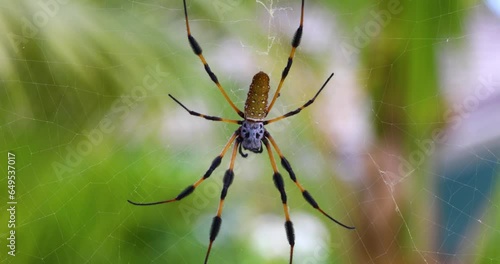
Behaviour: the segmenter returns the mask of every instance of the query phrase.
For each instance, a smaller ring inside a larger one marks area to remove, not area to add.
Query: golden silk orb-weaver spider
[[[278,170],[272,148],[276,151],[280,158],[282,167],[287,171],[291,179],[301,192],[304,198],[312,207],[337,224],[348,229],[354,229],[354,227],[348,226],[338,221],[323,211],[311,195],[299,182],[290,164],[281,151],[271,135],[264,126],[297,114],[306,107],[312,104],[329,81],[333,76],[333,72],[313,97],[302,106],[281,116],[269,119],[265,119],[279,96],[280,91],[292,65],[295,52],[300,43],[303,31],[304,9],[304,0],[302,0],[301,9],[300,24],[293,37],[291,44],[292,48],[276,91],[270,103],[268,105],[268,96],[270,89],[269,76],[262,71],[255,74],[250,85],[243,112],[233,103],[210,68],[202,53],[202,49],[191,33],[189,23],[186,4],[186,0],[183,0],[184,12],[188,41],[194,53],[199,57],[207,73],[230,105],[243,120],[236,120],[206,115],[190,110],[170,94],[171,98],[191,115],[200,117],[208,120],[225,122],[239,125],[220,153],[212,162],[209,168],[201,178],[178,194],[175,198],[151,203],[139,203],[128,200],[132,205],[147,206],[173,202],[181,200],[192,193],[203,181],[207,179],[220,164],[226,153],[234,143],[229,166],[223,178],[223,186],[216,215],[213,219],[209,235],[209,243],[204,262],[206,264],[208,261],[212,246],[219,232],[222,221],[221,217],[224,203],[228,190],[234,179],[234,174],[233,170],[236,157],[238,153],[244,158],[249,155],[244,150],[262,154],[263,150],[262,142],[268,153],[273,172],[273,181],[281,196],[285,218],[285,229],[290,248],[289,264],[293,262],[293,251],[295,243],[295,237],[293,225],[291,220],[287,203],[287,195],[285,191],[283,178]]]

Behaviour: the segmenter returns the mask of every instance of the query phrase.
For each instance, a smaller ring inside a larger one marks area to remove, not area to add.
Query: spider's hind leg
[[[281,89],[286,78],[289,72],[292,65],[295,52],[301,41],[303,31],[304,11],[304,1],[306,0],[302,0],[301,7],[301,14],[299,26],[296,31],[293,37],[291,44],[292,47],[285,67],[282,72],[281,78],[276,91],[270,103],[267,108],[266,112],[269,113],[271,110],[280,94]]]
[[[203,55],[202,48],[193,36],[192,36],[189,24],[188,14],[186,4],[186,0],[183,0],[184,13],[185,17],[186,29],[189,43],[193,51],[199,58],[203,65],[206,72],[210,78],[216,85],[222,94],[223,96],[233,109],[240,117],[244,118],[244,113],[240,110],[238,108],[229,97],[226,92],[222,86],[219,82],[217,77],[208,64]]]

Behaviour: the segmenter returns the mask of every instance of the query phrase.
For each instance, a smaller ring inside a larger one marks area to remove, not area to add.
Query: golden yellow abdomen
[[[265,118],[267,114],[268,94],[270,89],[269,80],[269,76],[265,73],[261,71],[254,75],[253,79],[248,92],[247,97],[245,104],[244,110],[245,114],[245,119],[256,121],[261,120]]]

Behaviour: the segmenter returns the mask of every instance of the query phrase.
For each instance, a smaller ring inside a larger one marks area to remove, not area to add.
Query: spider
[[[313,97],[300,107],[281,116],[269,119],[265,119],[278,98],[280,91],[292,65],[295,52],[300,43],[303,31],[304,9],[304,0],[302,0],[300,23],[293,37],[291,44],[292,48],[276,91],[269,105],[268,96],[270,89],[269,76],[262,71],[255,74],[249,88],[243,112],[231,100],[209,66],[202,53],[202,49],[191,33],[189,23],[186,4],[186,0],[183,0],[184,13],[188,40],[193,51],[200,59],[206,72],[215,84],[231,107],[243,120],[235,120],[202,114],[191,110],[170,94],[171,98],[191,115],[209,120],[237,124],[239,126],[230,138],[220,153],[212,162],[205,174],[193,184],[188,186],[174,198],[157,202],[139,203],[128,200],[132,205],[145,206],[161,204],[179,201],[189,195],[205,180],[210,177],[212,173],[220,164],[225,155],[234,143],[229,166],[223,177],[223,186],[216,215],[213,219],[209,235],[209,243],[204,262],[206,264],[208,261],[212,246],[219,232],[222,221],[221,217],[224,203],[228,190],[234,179],[234,174],[233,170],[236,157],[238,153],[245,159],[248,155],[248,151],[255,153],[263,153],[263,144],[268,153],[273,172],[273,181],[280,194],[285,217],[285,231],[290,248],[289,263],[293,262],[293,252],[295,241],[294,227],[290,218],[283,178],[277,167],[272,148],[276,151],[280,158],[282,167],[287,171],[291,179],[301,192],[304,198],[312,207],[337,224],[347,229],[354,229],[354,227],[348,226],[338,221],[323,211],[311,195],[299,182],[289,162],[284,156],[271,134],[265,128],[264,126],[295,115],[314,102],[317,97],[333,76],[333,72]]]

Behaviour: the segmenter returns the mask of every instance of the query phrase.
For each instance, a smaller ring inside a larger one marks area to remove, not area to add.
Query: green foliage
[[[127,203],[127,199],[141,202],[168,199],[201,176],[235,127],[211,123],[191,117],[168,98],[170,92],[191,103],[194,110],[209,109],[209,113],[235,119],[234,114],[209,79],[187,42],[181,1],[5,1],[0,6],[0,116],[0,163],[2,175],[6,175],[3,158],[9,150],[17,155],[17,257],[1,258],[13,263],[200,263],[206,252],[210,222],[218,203],[218,193],[209,195],[211,189],[203,189],[183,207],[180,203],[150,207],[135,207]],[[423,137],[440,117],[435,44],[441,39],[456,35],[464,18],[458,2],[442,1],[438,10],[428,1],[412,1],[397,18],[400,22],[390,25],[382,37],[362,51],[362,69],[370,69],[368,89],[381,115],[372,120],[380,134],[387,133],[388,125],[399,121],[410,126],[402,142],[412,148],[411,139]],[[193,1],[189,2],[190,17],[205,50],[214,51],[226,39],[239,48],[240,42],[251,43],[253,62],[265,61],[276,82],[289,49],[290,32],[268,32],[267,22],[259,23],[262,5],[248,1]],[[267,156],[238,161],[253,164],[242,168],[230,192],[221,235],[214,245],[211,263],[284,263],[282,257],[270,261],[257,254],[250,242],[249,221],[255,214],[273,212],[281,217],[281,205],[272,181]],[[314,122],[305,114],[286,130],[276,132],[289,138],[278,138],[305,185],[310,185],[318,201],[333,200],[349,192],[336,180],[313,177],[305,167],[310,163],[301,159],[300,152],[329,155],[323,144],[327,140],[315,132]],[[321,68],[304,55],[296,61],[283,96],[286,109],[299,104],[289,98],[301,100],[312,94],[312,89],[301,91],[307,81],[324,75],[328,62],[321,62]],[[371,1],[338,1],[334,4],[326,4],[346,15],[337,17],[347,30],[358,23],[373,6]],[[221,81],[237,104],[242,105],[248,84],[214,69]],[[314,214],[289,180],[287,187],[295,210]],[[350,258],[336,240],[329,249],[335,263],[346,263]],[[358,202],[345,199],[325,207],[341,215]],[[196,136],[177,143],[169,138],[172,134],[186,132],[181,128],[191,125]],[[327,157],[316,162],[318,174],[334,175]],[[7,215],[3,212],[0,216],[0,238],[5,242]],[[498,259],[490,246],[499,244],[497,235],[482,254]],[[223,162],[211,181],[219,183],[227,164]],[[297,12],[287,12],[291,26],[295,27]],[[8,179],[1,177],[0,188],[3,194]],[[216,60],[216,54],[206,52],[210,63]],[[341,231],[332,228],[329,232],[337,239]],[[293,5],[277,1],[272,8]],[[438,29],[434,27],[435,19],[446,25]],[[258,177],[259,185],[244,177]],[[391,116],[405,106],[402,116]],[[270,35],[278,39],[269,46]],[[320,6],[307,0],[306,5]],[[248,215],[234,215],[245,210]],[[1,211],[7,208],[4,198]],[[225,57],[229,62],[238,58]],[[393,41],[388,35],[401,39]]]

